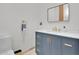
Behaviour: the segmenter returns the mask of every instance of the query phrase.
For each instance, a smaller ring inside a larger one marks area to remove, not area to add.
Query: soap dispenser
[[[57,31],[57,26],[55,26],[51,29],[54,31]]]

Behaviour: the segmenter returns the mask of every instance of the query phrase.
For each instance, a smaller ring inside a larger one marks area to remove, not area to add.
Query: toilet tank
[[[4,33],[5,34],[0,34],[0,53],[4,52],[5,51],[13,49],[12,48],[12,43],[11,45],[12,40],[11,39],[11,35]]]

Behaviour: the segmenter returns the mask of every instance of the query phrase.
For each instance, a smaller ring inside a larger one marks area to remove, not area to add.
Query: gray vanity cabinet
[[[36,32],[36,53],[39,55],[79,55],[79,39],[72,38],[66,37],[55,35],[53,35],[45,33]]]

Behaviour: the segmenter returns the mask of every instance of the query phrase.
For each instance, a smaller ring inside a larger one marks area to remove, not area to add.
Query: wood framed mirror
[[[69,4],[67,3],[63,4],[57,6],[51,7],[47,9],[47,20],[50,22],[52,22],[57,21],[55,22],[60,21],[62,22],[63,21],[68,21],[69,19],[69,12],[70,14],[69,9],[70,11]]]

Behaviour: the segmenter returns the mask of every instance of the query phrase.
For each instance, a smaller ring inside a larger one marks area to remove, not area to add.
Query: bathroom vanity
[[[45,31],[39,30],[35,32],[36,38],[36,51],[37,55],[79,55],[79,34],[75,33],[71,33],[59,32]]]

